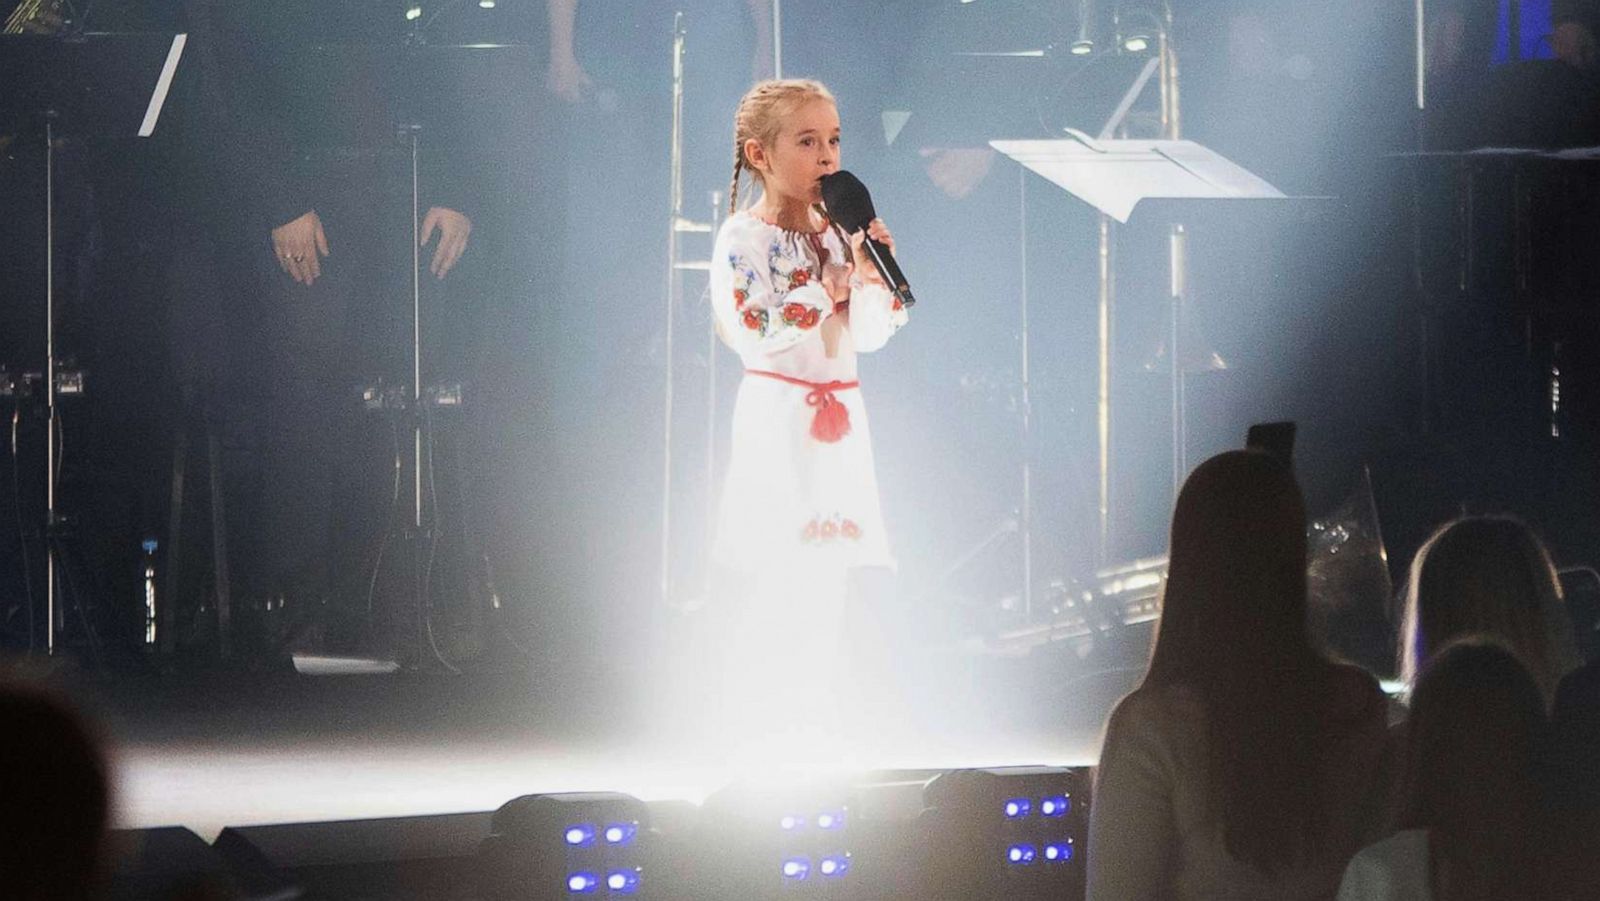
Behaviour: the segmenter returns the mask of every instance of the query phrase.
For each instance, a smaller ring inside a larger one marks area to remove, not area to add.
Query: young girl
[[[731,600],[745,620],[729,640],[751,648],[767,637],[776,649],[791,652],[808,637],[824,646],[838,629],[848,571],[855,566],[893,567],[879,503],[868,421],[857,376],[857,353],[880,349],[908,317],[861,252],[863,234],[845,235],[821,206],[821,179],[840,167],[840,121],[832,94],[818,81],[780,80],[758,83],[742,98],[735,117],[732,214],[719,231],[712,259],[710,299],[720,335],[742,360],[745,371],[733,413],[731,456],[719,512],[713,558],[738,591]],[[745,172],[762,188],[758,201],[740,210],[737,189]],[[865,231],[893,249],[892,237],[879,219]]]

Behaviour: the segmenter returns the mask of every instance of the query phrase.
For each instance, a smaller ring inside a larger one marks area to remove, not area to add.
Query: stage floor
[[[773,738],[686,726],[650,713],[663,709],[659,698],[642,698],[628,687],[650,683],[648,674],[602,686],[591,680],[559,680],[523,672],[460,676],[421,674],[318,676],[209,667],[160,675],[79,674],[58,679],[104,733],[114,763],[116,824],[121,827],[187,826],[209,840],[225,826],[492,810],[523,793],[614,789],[648,800],[699,800],[736,778],[783,779],[807,772],[1032,764],[1083,765],[1096,757],[1102,717],[1129,683],[1126,673],[1056,685],[1038,684],[1034,667],[1012,668],[1004,679],[975,680],[968,698],[909,698],[865,728]]]

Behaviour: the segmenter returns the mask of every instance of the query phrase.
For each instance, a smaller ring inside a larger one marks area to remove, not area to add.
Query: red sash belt
[[[835,391],[859,388],[859,381],[813,382],[767,371],[747,369],[746,374],[767,378],[810,389],[806,397],[806,403],[816,409],[810,429],[811,436],[820,442],[829,443],[837,442],[850,433],[850,426],[848,408],[834,396]]]

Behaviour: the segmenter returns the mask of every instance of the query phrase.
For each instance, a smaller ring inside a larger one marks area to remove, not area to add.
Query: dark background
[[[440,604],[456,651],[473,656],[503,627],[541,668],[587,684],[626,677],[673,628],[657,585],[664,375],[677,386],[673,602],[693,600],[702,577],[707,415],[719,435],[735,377],[732,355],[707,349],[699,275],[686,275],[673,357],[664,347],[671,23],[681,7],[687,29],[684,166],[688,215],[709,218],[711,191],[727,192],[732,108],[753,74],[751,14],[742,0],[580,2],[576,53],[594,83],[575,104],[546,91],[544,4],[503,0],[492,11],[461,3],[433,19],[426,39],[445,62],[430,99],[462,116],[447,147],[429,148],[425,171],[474,218],[473,240],[459,269],[427,292],[430,373],[468,385],[469,405],[443,431],[437,457],[444,532]],[[840,98],[846,165],[871,185],[921,299],[911,328],[862,366],[871,387],[880,481],[902,569],[895,590],[905,617],[994,629],[1019,589],[1019,544],[1003,532],[1021,502],[1020,466],[1033,461],[1036,593],[1089,577],[1095,562],[1095,218],[1085,206],[999,156],[963,197],[939,190],[926,168],[941,150],[984,148],[986,139],[1053,136],[1064,125],[1096,130],[1110,107],[1090,65],[1067,55],[1078,4],[1038,0],[785,3],[784,75],[821,77]],[[1406,169],[1385,155],[1416,148],[1409,10],[1371,0],[1337,4],[1235,0],[1175,5],[1186,133],[1293,194],[1335,197],[1300,215],[1193,223],[1195,312],[1201,333],[1231,367],[1192,378],[1189,463],[1241,442],[1250,422],[1291,418],[1301,423],[1300,468],[1315,513],[1343,504],[1370,465],[1396,566],[1438,520],[1463,507],[1522,511],[1551,539],[1562,563],[1593,559],[1587,445],[1549,441],[1538,420],[1540,358],[1518,349],[1519,319],[1492,296],[1444,314],[1463,334],[1436,346],[1445,364],[1477,375],[1494,390],[1423,393]],[[183,420],[174,347],[197,338],[174,323],[170,271],[190,250],[180,236],[210,210],[189,163],[203,140],[181,84],[160,138],[70,143],[61,159],[63,344],[93,375],[91,396],[67,408],[64,481],[83,593],[108,645],[137,650],[142,616],[140,541],[165,535],[173,434]],[[1115,377],[1113,561],[1162,552],[1170,499],[1166,374],[1144,367],[1160,339],[1165,258],[1160,225],[1135,221],[1122,235]],[[296,95],[340,88],[313,45],[400,46],[408,33],[401,3],[263,3],[252,28],[264,49],[282,48],[269,101],[294,114]],[[41,202],[38,146],[19,139],[0,163],[5,205],[0,360],[16,372],[40,365]],[[389,432],[377,421],[357,437],[341,498],[343,571],[360,585],[385,521]],[[369,283],[374,316],[392,316],[405,275],[405,171],[389,146],[367,170],[374,233],[391,239],[396,262]],[[21,539],[39,502],[25,480],[0,503],[6,641],[25,645]],[[227,373],[228,397],[245,408],[265,366],[246,332],[201,339]],[[268,245],[260,228],[258,245],[227,246],[213,264],[221,304],[249,304]],[[183,24],[179,6],[96,3],[89,29],[161,30]],[[1020,425],[1020,313],[1024,287],[1029,304],[1034,432],[1025,442]],[[204,561],[161,561],[200,569],[182,603],[196,614],[186,640],[208,654]],[[240,502],[230,530],[249,547],[249,463],[234,468]],[[374,372],[394,364],[375,328],[352,354]],[[19,480],[37,468],[38,425],[23,422]],[[491,620],[481,613],[485,554],[503,605]],[[489,57],[439,48],[468,41],[526,45]],[[906,127],[889,143],[883,113],[910,112]],[[378,598],[380,616],[401,617],[395,601]],[[959,572],[948,564],[984,544]],[[1044,49],[1044,56],[972,55]],[[691,235],[684,256],[707,252]]]

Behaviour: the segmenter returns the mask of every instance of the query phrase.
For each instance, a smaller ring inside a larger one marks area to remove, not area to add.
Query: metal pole
[[[1186,396],[1181,347],[1182,325],[1187,287],[1188,231],[1182,223],[1174,223],[1169,232],[1170,297],[1168,353],[1171,370],[1172,462],[1172,498],[1175,503],[1186,473]],[[1173,21],[1171,4],[1163,0],[1159,17],[1158,56],[1160,63],[1160,113],[1164,140],[1182,140],[1178,58],[1172,41]]]
[[[1183,224],[1174,224],[1169,235],[1169,266],[1170,270],[1168,340],[1170,369],[1172,430],[1172,492],[1175,501],[1186,473],[1186,412],[1184,374],[1180,351],[1183,303],[1186,293],[1188,232]]]
[[[1427,59],[1426,36],[1426,19],[1425,0],[1415,0],[1414,7],[1415,37],[1415,108],[1419,111],[1426,109],[1427,85],[1426,71]]]
[[[47,655],[54,655],[56,642],[56,607],[57,585],[55,536],[57,529],[57,400],[54,301],[54,127],[55,111],[46,114],[46,363],[47,419],[46,460],[47,502],[45,531],[47,615]]]
[[[1115,294],[1114,267],[1115,225],[1110,216],[1102,213],[1099,218],[1098,274],[1099,278],[1098,317],[1098,337],[1097,426],[1099,468],[1097,565],[1103,567],[1108,563],[1110,556],[1110,508],[1111,476],[1110,447],[1112,412],[1111,401],[1112,321],[1111,313]]]
[[[715,311],[708,303],[706,310],[708,317],[707,340],[707,382],[705,494],[707,548],[711,547],[715,532],[717,487],[716,480],[717,455],[716,450],[718,395],[718,363],[719,353]],[[710,220],[713,248],[721,214],[723,192],[713,190],[710,195]]]
[[[1170,3],[1163,2],[1161,16],[1160,57],[1162,61],[1161,86],[1162,121],[1164,138],[1168,140],[1180,140],[1182,135],[1181,104],[1178,57],[1173,46],[1173,18]]]
[[[772,38],[773,60],[773,78],[783,78],[782,55],[782,0],[772,0]]]
[[[413,121],[406,126],[410,143],[411,186],[412,320],[412,398],[408,410],[412,435],[413,514],[410,539],[405,542],[409,552],[410,576],[419,651],[423,645],[436,661],[454,675],[461,671],[441,653],[433,635],[430,588],[431,547],[424,549],[424,543],[430,541],[437,511],[427,504],[423,477],[425,461],[431,461],[432,427],[422,382],[423,323],[421,313],[421,281],[420,136],[421,126]],[[427,462],[428,478],[432,480],[431,462]]]
[[[411,243],[412,263],[412,381],[413,481],[413,525],[419,542],[424,524],[422,463],[423,459],[423,435],[420,417],[422,401],[420,283],[420,242],[419,143],[417,126],[410,125],[412,237]],[[425,600],[419,597],[419,608]]]
[[[679,11],[674,14],[672,53],[672,113],[669,146],[669,225],[666,275],[663,365],[663,415],[661,509],[658,586],[661,600],[666,604],[671,602],[672,460],[674,401],[674,319],[678,310],[681,281],[677,265],[679,249],[679,229],[683,206],[682,147],[683,57],[686,36],[683,23],[683,13]]]
[[[1031,469],[1033,451],[1031,429],[1029,298],[1027,246],[1028,227],[1027,212],[1027,168],[1019,167],[1020,250],[1022,281],[1020,293],[1020,308],[1022,451],[1023,455],[1022,466],[1021,530],[1022,548],[1022,592],[1024,617],[1028,620],[1032,619],[1033,597],[1032,527],[1032,500]]]

